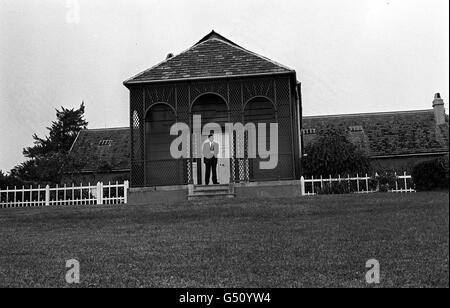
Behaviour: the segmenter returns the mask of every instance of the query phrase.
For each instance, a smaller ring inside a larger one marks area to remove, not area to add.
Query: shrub
[[[325,182],[323,186],[323,188],[319,188],[317,192],[319,195],[338,194],[347,194],[357,191],[355,190],[352,191],[348,181],[343,181],[341,182],[334,182],[330,184],[329,182]]]
[[[13,176],[5,174],[0,170],[0,189],[6,189],[7,187],[11,188],[16,187],[14,186],[20,187],[26,183],[17,178]]]
[[[418,191],[427,191],[441,189],[448,189],[449,185],[449,159],[448,155],[441,158],[422,162],[415,165],[413,169],[412,176],[414,182]]]
[[[365,153],[355,145],[349,141],[347,132],[340,130],[331,128],[327,128],[319,132],[318,138],[305,147],[305,155],[302,160],[304,175],[308,177],[315,176],[326,176],[330,175],[334,176],[360,173],[358,174],[371,173],[371,168],[370,161]]]
[[[449,154],[438,159],[438,163],[440,167],[444,171],[445,175],[445,181],[444,186],[448,188],[449,184]]]
[[[378,191],[381,192],[387,192],[392,188],[394,188],[396,183],[397,177],[394,172],[386,172],[376,176],[376,182],[378,187]]]

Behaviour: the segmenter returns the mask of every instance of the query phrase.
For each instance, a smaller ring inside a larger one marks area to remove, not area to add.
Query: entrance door
[[[223,133],[219,136],[217,136],[216,142],[218,142],[220,147],[218,161],[218,180],[220,184],[229,184],[230,180],[230,155],[231,157],[230,148],[230,142],[228,133]]]
[[[220,150],[219,148],[217,171],[217,177],[220,184],[230,184],[230,144],[229,137],[228,133],[223,133],[215,136],[215,142],[219,143]],[[193,162],[193,179],[195,185],[199,185],[204,182],[205,176],[205,166],[201,158],[201,163],[197,163],[200,161]],[[202,135],[202,145],[207,141],[207,137]],[[201,173],[201,180],[197,177]],[[200,170],[200,172],[197,171]]]

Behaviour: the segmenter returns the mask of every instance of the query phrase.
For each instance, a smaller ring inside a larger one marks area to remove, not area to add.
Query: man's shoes
[[[220,183],[218,182],[212,184],[216,185],[220,185]]]

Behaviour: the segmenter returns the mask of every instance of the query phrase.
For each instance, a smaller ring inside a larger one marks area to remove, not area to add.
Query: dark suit
[[[203,152],[205,167],[206,167],[205,174],[205,184],[208,186],[211,175],[211,170],[212,172],[212,180],[214,184],[218,184],[217,177],[217,162],[218,162],[217,158],[219,151],[219,144],[213,141],[211,145],[209,141],[208,141],[204,143],[203,148]]]

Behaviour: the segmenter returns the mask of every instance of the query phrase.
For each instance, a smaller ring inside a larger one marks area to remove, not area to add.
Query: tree
[[[61,106],[61,110],[56,109],[56,114],[57,120],[52,122],[51,127],[47,127],[50,135],[43,138],[38,137],[35,133],[33,136],[34,142],[34,146],[25,148],[23,151],[24,157],[33,158],[44,157],[49,154],[54,153],[68,153],[79,131],[86,128],[88,123],[84,118],[85,107],[83,102],[78,109],[67,109]]]
[[[0,189],[6,189],[7,187],[12,188],[16,186],[19,187],[23,185],[24,185],[24,183],[15,177],[11,175],[5,174],[1,169],[0,171]]]
[[[370,161],[364,153],[348,140],[346,132],[332,128],[326,128],[319,132],[318,138],[312,143],[305,147],[305,157],[302,159],[305,176],[334,176],[351,174],[353,175],[357,173],[362,174],[367,173],[371,171]]]
[[[46,128],[49,130],[49,135],[41,138],[35,134],[33,135],[34,145],[23,150],[24,155],[28,160],[12,169],[10,175],[30,183],[43,184],[47,183],[51,184],[60,182],[64,173],[69,172],[74,168],[79,167],[80,161],[68,154],[76,137],[81,130],[86,128],[88,123],[84,118],[85,107],[83,102],[78,109],[67,109],[61,106],[61,110],[56,109],[56,121],[53,121],[51,126]]]

